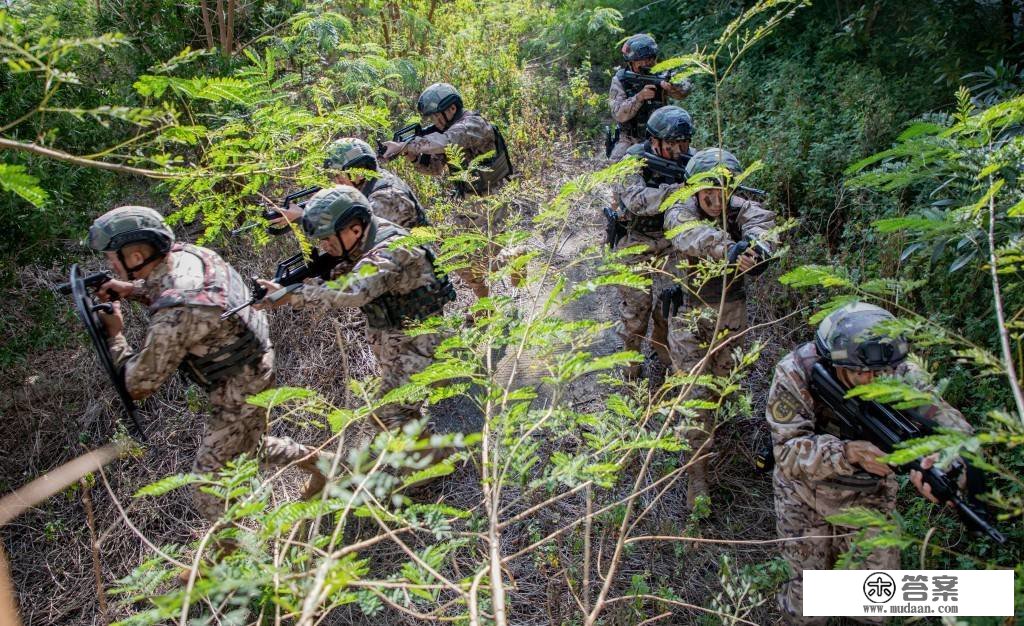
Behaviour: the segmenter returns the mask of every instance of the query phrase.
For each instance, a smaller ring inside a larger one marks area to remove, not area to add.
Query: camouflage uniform
[[[672,93],[663,93],[662,99],[642,101],[636,95],[628,96],[621,80],[622,68],[613,75],[609,92],[609,105],[612,117],[619,127],[619,137],[610,154],[611,161],[619,161],[624,157],[630,147],[644,142],[644,127],[651,113],[668,102],[668,97],[679,99],[686,97],[693,88],[689,80],[672,87],[678,88]]]
[[[165,261],[157,265],[145,280],[134,280],[136,289],[132,297],[148,306],[151,317],[144,347],[135,353],[121,333],[107,340],[115,363],[123,368],[124,383],[131,394],[145,397],[155,392],[179,367],[209,393],[211,412],[193,468],[197,473],[214,472],[241,453],[255,453],[262,437],[262,457],[268,464],[279,465],[315,461],[314,450],[286,438],[264,436],[266,425],[263,409],[246,403],[246,397],[270,388],[274,382],[274,353],[269,338],[265,313],[249,310],[226,320],[219,319],[226,309],[248,300],[249,294],[240,276],[213,251],[195,246],[178,244],[173,247]],[[223,511],[223,502],[218,498],[195,490],[194,497],[199,513],[214,521]],[[239,363],[217,376],[210,373],[230,359],[239,359]],[[216,354],[214,364],[204,366],[201,358]]]
[[[819,570],[832,568],[838,555],[849,548],[849,538],[832,536],[845,533],[824,519],[849,507],[867,507],[888,514],[895,508],[897,484],[893,474],[883,478],[866,473],[847,459],[844,440],[827,431],[833,430],[828,409],[813,397],[810,387],[810,370],[821,358],[813,342],[808,342],[784,357],[777,365],[768,398],[766,416],[771,430],[774,447],[775,465],[773,476],[778,533],[781,538],[821,535],[825,538],[782,543],[782,552],[794,575],[781,589],[778,597],[781,609],[792,624],[824,624],[828,618],[806,618],[802,616],[803,596],[802,572],[807,569]],[[970,428],[960,413],[943,400],[935,405],[923,408],[924,415],[942,426],[970,432]],[[865,567],[869,569],[898,569],[900,564],[897,548],[879,549],[868,556]],[[926,389],[920,370],[908,360],[896,367],[895,375],[922,389]]]
[[[511,172],[507,150],[502,139],[500,149],[498,130],[475,111],[465,110],[458,115],[444,132],[430,134],[412,139],[406,148],[412,155],[419,155],[414,162],[415,170],[435,176],[442,176],[448,167],[445,146],[456,145],[463,149],[467,165],[479,156],[492,151],[496,152],[495,163],[483,162],[482,167],[492,170],[477,172],[471,183],[456,182],[456,194],[464,200],[453,215],[454,224],[461,230],[478,232],[491,236],[500,230],[507,214],[504,204],[484,201],[482,197],[491,195],[503,186]],[[454,271],[480,298],[490,293],[485,282],[488,272],[488,263],[501,252],[497,245],[489,245],[479,252],[468,267]],[[470,200],[465,196],[478,196]]]
[[[376,178],[368,178],[357,187],[370,201],[374,215],[391,222],[405,229],[427,225],[427,220],[423,209],[411,188],[399,176],[379,166],[376,171],[378,175]]]
[[[435,273],[432,254],[424,247],[394,246],[394,240],[409,233],[384,219],[373,217],[358,251],[353,251],[354,262],[341,262],[331,274],[342,286],[336,289],[322,284],[305,284],[293,293],[289,302],[293,306],[321,306],[337,309],[359,306],[367,315],[367,340],[381,368],[381,395],[409,382],[412,375],[425,369],[433,360],[434,351],[442,339],[440,334],[407,335],[403,328],[404,316],[394,313],[390,303],[400,302],[412,306],[423,303],[418,312],[423,318],[442,313],[443,304],[454,297],[446,278],[439,278]],[[379,410],[377,416],[386,428],[394,428],[410,420],[421,418],[421,405],[388,404]]]
[[[681,184],[662,184],[651,187],[642,171],[626,177],[616,194],[619,212],[627,226],[627,233],[616,246],[624,248],[636,245],[644,245],[648,249],[624,260],[630,264],[649,263],[659,267],[664,265],[671,245],[664,235],[662,203],[669,196],[680,188]],[[617,287],[620,299],[620,321],[619,335],[623,338],[624,349],[640,351],[650,324],[652,348],[666,366],[670,362],[667,341],[667,326],[665,317],[657,300],[657,295],[668,283],[660,272],[654,271],[651,276],[653,283],[651,288],[645,291],[621,286]],[[630,147],[629,155],[639,157],[645,152],[652,152],[650,142]]]
[[[716,327],[720,338],[734,335],[747,327],[747,314],[743,276],[715,277],[700,285],[696,267],[703,260],[725,260],[732,243],[748,237],[762,238],[764,234],[775,226],[775,213],[763,208],[760,203],[732,195],[726,215],[726,229],[722,228],[721,219],[714,220],[702,212],[695,195],[667,209],[664,226],[668,232],[684,225],[692,226],[674,236],[671,242],[681,262],[694,269],[686,272],[682,306],[669,318],[667,338],[672,364],[676,372],[687,373],[696,367],[714,343]],[[714,427],[710,411],[701,411],[702,426],[691,429],[687,434],[692,450],[707,453]],[[732,369],[731,351],[734,346],[728,345],[711,354],[702,372],[720,376],[726,376]],[[691,506],[695,496],[706,491],[706,461],[700,460],[691,465],[689,499]],[[714,400],[706,388],[697,386],[690,397]],[[722,288],[727,292],[722,303]]]

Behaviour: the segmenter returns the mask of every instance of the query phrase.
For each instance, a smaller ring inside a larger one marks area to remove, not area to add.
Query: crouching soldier
[[[775,225],[775,214],[757,202],[729,194],[727,181],[719,181],[666,210],[664,229],[677,232],[671,241],[683,275],[683,286],[674,291],[668,324],[668,342],[673,367],[677,373],[690,373],[706,358],[702,372],[720,376],[728,375],[732,367],[731,353],[736,344],[736,335],[747,328],[745,274],[762,272],[771,253],[767,238]],[[687,502],[692,507],[697,496],[707,495],[707,461],[704,457],[709,452],[715,424],[712,411],[702,410],[697,424],[687,434],[691,449],[696,456],[689,468]],[[734,174],[741,172],[740,162],[730,152],[713,148],[699,151],[689,159],[686,169],[688,179],[723,166]],[[697,385],[690,397],[718,401],[708,389]],[[729,262],[724,272],[715,272],[707,267],[709,262]]]
[[[803,618],[803,571],[833,568],[837,557],[849,548],[849,537],[838,537],[845,534],[824,519],[850,507],[867,507],[887,514],[895,510],[897,483],[890,467],[878,459],[884,452],[869,441],[845,438],[840,424],[812,382],[815,365],[822,364],[843,391],[872,382],[878,376],[893,376],[929,392],[922,371],[907,359],[909,347],[904,337],[883,335],[875,326],[896,319],[888,311],[866,303],[850,303],[830,314],[820,324],[814,341],[803,344],[778,362],[768,397],[766,416],[773,436],[775,463],[773,478],[778,533],[781,538],[808,538],[782,543],[782,553],[790,567],[792,578],[783,585],[778,597],[782,613],[790,624],[824,624],[828,618]],[[913,409],[915,414],[942,427],[971,432],[961,413],[939,398],[933,404]],[[865,567],[871,570],[900,569],[898,547],[878,548],[867,556]],[[935,501],[930,485],[922,482],[921,472],[911,471],[911,482],[927,499]],[[926,456],[920,467],[929,469],[936,459]]]
[[[369,200],[374,215],[406,229],[428,225],[425,212],[417,197],[408,184],[395,174],[379,165],[376,154],[365,141],[355,138],[343,138],[335,141],[329,146],[324,165],[333,184],[354,186]],[[301,207],[278,210],[282,215],[271,222],[279,227],[291,222],[300,222],[303,212]]]
[[[609,137],[609,143],[612,147],[608,155],[612,161],[618,161],[623,157],[629,147],[644,142],[644,129],[650,116],[658,109],[668,104],[668,98],[679,99],[685,98],[693,88],[689,81],[683,81],[677,85],[664,80],[657,84],[643,84],[631,79],[630,75],[649,75],[651,67],[656,64],[659,51],[655,40],[648,34],[638,34],[627,39],[621,50],[625,64],[616,71],[612,79],[609,92],[609,104],[612,116],[617,125],[614,137]]]
[[[651,116],[646,125],[647,141],[631,147],[627,154],[642,159],[652,156],[670,161],[677,175],[672,178],[645,165],[639,172],[626,178],[615,193],[616,213],[627,232],[615,247],[645,246],[645,250],[625,260],[632,265],[644,263],[664,265],[671,244],[665,239],[663,202],[685,182],[685,166],[692,153],[690,146],[693,130],[693,120],[689,113],[677,107],[669,106],[660,109]],[[651,289],[644,291],[619,285],[621,335],[625,349],[639,351],[650,326],[652,350],[666,367],[670,361],[667,340],[667,326],[665,317],[660,306],[656,306],[655,295],[660,292],[659,268],[655,267]],[[640,374],[640,364],[635,364],[626,369],[625,376],[631,380]]]
[[[433,124],[425,130],[432,131],[403,143],[392,141],[385,142],[385,161],[405,153],[417,170],[434,176],[451,175],[469,167],[470,163],[482,155],[493,152],[492,156],[482,160],[470,174],[468,180],[457,180],[454,184],[455,195],[466,200],[457,207],[454,216],[455,225],[460,229],[480,232],[490,237],[498,232],[505,218],[504,206],[479,200],[498,191],[512,175],[512,168],[507,146],[498,128],[483,118],[478,112],[465,109],[461,95],[451,84],[435,83],[424,90],[417,102],[418,113]],[[490,293],[485,281],[489,271],[489,264],[501,251],[492,244],[471,260],[470,267],[456,271],[457,275],[471,288],[477,297],[486,297]],[[449,164],[445,149],[450,146],[459,146],[463,152],[463,163]]]
[[[143,347],[135,352],[124,337],[120,302],[114,302],[112,314],[101,314],[112,358],[121,371],[127,391],[135,400],[151,396],[178,368],[209,394],[211,413],[192,469],[198,473],[215,472],[241,453],[255,453],[262,442],[261,458],[273,465],[295,464],[311,474],[304,496],[310,497],[323,487],[325,477],[316,469],[317,451],[288,439],[265,436],[266,424],[262,409],[246,403],[246,398],[274,385],[274,355],[264,312],[250,311],[222,320],[220,314],[249,300],[251,294],[237,271],[210,249],[178,242],[158,211],[146,207],[124,206],[100,216],[89,229],[89,247],[104,253],[117,279],[106,282],[97,291],[102,299],[109,299],[110,293],[146,304],[151,317]],[[204,517],[215,521],[223,511],[223,502],[215,496],[195,490],[195,506]]]
[[[433,255],[427,247],[402,245],[396,241],[409,233],[392,223],[374,216],[367,198],[351,186],[340,185],[319,192],[307,203],[301,226],[307,236],[318,241],[322,251],[339,259],[331,278],[341,283],[340,289],[318,284],[295,284],[285,288],[270,281],[259,281],[268,291],[268,296],[254,306],[261,309],[289,304],[296,307],[360,308],[367,317],[367,339],[381,369],[380,395],[409,382],[412,375],[425,369],[433,360],[434,352],[443,337],[435,333],[410,336],[405,331],[409,323],[442,314],[444,305],[454,299],[455,293],[446,275],[435,272]],[[421,405],[388,404],[375,413],[381,427],[389,430],[421,416]]]

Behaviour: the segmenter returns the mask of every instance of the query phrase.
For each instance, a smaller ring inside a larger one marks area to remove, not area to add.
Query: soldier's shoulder
[[[627,149],[626,154],[632,156],[641,157],[646,151],[646,143],[639,143],[631,146]]]
[[[164,277],[161,286],[165,289],[171,289],[183,291],[201,289],[204,284],[206,268],[202,258],[195,252],[199,251],[187,247],[172,253],[170,269]],[[214,254],[211,250],[207,252]]]
[[[807,342],[784,356],[776,365],[775,371],[776,379],[781,375],[786,376],[792,380],[806,380],[813,365],[820,360],[817,350],[813,342]]]

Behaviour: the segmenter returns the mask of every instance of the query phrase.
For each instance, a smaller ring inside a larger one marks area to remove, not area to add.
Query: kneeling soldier
[[[736,344],[733,337],[748,326],[744,274],[762,272],[770,252],[765,238],[775,226],[775,213],[763,208],[760,203],[733,195],[726,197],[727,187],[725,181],[717,181],[716,186],[702,189],[682,203],[678,203],[666,211],[664,228],[667,232],[683,228],[671,241],[685,273],[684,286],[675,300],[676,311],[668,320],[668,341],[673,367],[677,373],[688,374],[712,351],[702,372],[720,376],[728,375],[732,366],[731,353]],[[729,152],[713,148],[700,151],[689,159],[686,169],[688,178],[723,165],[734,174],[741,172],[740,162]],[[687,433],[694,454],[707,455],[715,425],[710,411],[701,410],[701,425]],[[707,462],[705,458],[693,461],[689,469],[687,502],[692,507],[697,496],[707,494]],[[736,264],[723,275],[707,278],[708,268],[701,268],[702,263],[728,260]],[[691,397],[715,400],[706,388],[697,385]],[[730,341],[731,345],[722,345],[723,341]]]
[[[677,167],[678,178],[669,180],[647,167],[625,179],[619,189],[615,190],[615,202],[619,207],[616,213],[626,229],[626,233],[615,247],[646,246],[645,250],[627,259],[628,264],[651,263],[664,264],[670,245],[664,235],[664,221],[663,202],[685,182],[685,166],[692,153],[690,146],[693,130],[693,121],[689,113],[677,107],[668,106],[658,109],[648,120],[646,130],[649,138],[646,142],[632,146],[626,154],[643,160],[648,155],[667,160]],[[655,295],[661,282],[656,271],[651,288],[645,291],[619,286],[621,328],[620,333],[625,349],[639,351],[650,325],[651,331],[651,348],[666,367],[670,361],[667,343],[667,325],[661,307],[655,305]],[[641,365],[635,364],[626,371],[626,377],[632,379],[639,375]]]
[[[324,166],[334,184],[353,186],[368,198],[373,214],[406,229],[428,225],[425,212],[417,197],[408,184],[395,174],[379,165],[376,154],[365,141],[355,138],[341,138],[330,144]],[[283,215],[271,222],[275,226],[283,226],[289,222],[299,222],[304,211],[297,207],[278,211]]]
[[[239,273],[210,249],[178,242],[158,211],[146,207],[126,206],[112,210],[97,219],[89,230],[89,246],[105,254],[110,267],[121,280],[110,280],[97,290],[101,298],[108,299],[111,291],[122,298],[140,301],[149,307],[150,322],[143,348],[135,353],[124,336],[120,302],[114,302],[113,314],[101,314],[113,359],[120,368],[126,388],[135,400],[150,396],[179,368],[210,395],[211,414],[192,469],[197,472],[214,472],[242,453],[255,453],[262,439],[262,459],[273,465],[295,464],[311,474],[304,496],[309,497],[321,489],[325,479],[316,467],[317,452],[289,439],[265,436],[266,425],[262,409],[245,402],[247,397],[271,387],[274,382],[274,355],[265,314],[257,311],[244,311],[223,321],[220,314],[249,300],[250,293]],[[223,501],[197,489],[193,495],[200,514],[215,521],[223,511]]]
[[[778,533],[781,538],[810,537],[782,544],[782,552],[793,574],[778,595],[781,610],[790,624],[824,624],[828,618],[803,618],[803,571],[833,568],[837,557],[849,548],[849,538],[824,519],[851,507],[865,507],[889,514],[895,508],[897,484],[890,467],[877,459],[884,453],[869,441],[844,439],[837,418],[816,394],[811,381],[813,368],[821,362],[845,390],[872,382],[876,376],[895,376],[923,390],[930,391],[919,368],[906,359],[910,348],[905,338],[886,336],[873,329],[878,325],[896,319],[888,311],[866,303],[850,303],[827,316],[817,330],[815,341],[806,343],[784,357],[776,367],[767,402],[767,419],[772,432],[776,462],[773,475]],[[910,410],[936,425],[967,432],[972,430],[961,414],[940,398],[934,404]],[[867,557],[865,568],[872,570],[900,569],[898,548],[878,548]],[[920,472],[911,471],[911,482],[927,499],[935,501],[930,485],[922,483]],[[927,457],[920,465],[926,469],[934,463],[934,457]]]
[[[338,289],[316,284],[297,284],[284,288],[270,281],[259,281],[268,291],[268,296],[254,306],[258,308],[272,308],[285,304],[298,307],[319,306],[338,309],[358,306],[367,316],[367,339],[381,369],[381,395],[409,382],[411,376],[429,366],[442,337],[435,333],[410,336],[404,330],[409,323],[442,314],[444,305],[456,296],[446,275],[435,272],[433,255],[429,248],[422,246],[406,246],[396,242],[409,232],[374,215],[365,196],[351,186],[340,185],[318,192],[308,203],[302,219],[302,226],[307,236],[318,241],[322,251],[340,259],[331,276],[343,285]],[[375,413],[384,428],[392,429],[421,416],[421,405],[388,404]]]

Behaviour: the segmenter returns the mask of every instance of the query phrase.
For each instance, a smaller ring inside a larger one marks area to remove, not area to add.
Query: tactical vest
[[[374,192],[391,189],[397,187],[397,176],[385,170],[377,170],[381,175],[377,178],[368,180],[361,192],[369,199]],[[398,190],[408,197],[414,205],[416,214],[416,218],[414,226],[428,226],[429,224],[424,209],[413,192],[409,188],[403,189]]]
[[[635,231],[647,236],[660,239],[664,233],[664,212],[656,215],[638,215],[626,210],[625,228],[630,231]],[[635,144],[628,149],[626,154],[640,158],[646,153],[654,153],[649,141],[640,144]],[[647,186],[657,186],[651,184],[651,176],[645,167],[640,172]]]
[[[423,320],[442,313],[445,304],[455,300],[457,294],[446,273],[438,277],[435,270],[435,281],[404,293],[385,293],[361,307],[362,312],[366,315],[368,326],[380,330],[388,330],[401,328],[409,322]],[[386,222],[387,225],[377,231],[371,249],[377,248],[392,238],[403,236],[408,232],[395,225]],[[433,269],[435,257],[428,247],[421,247]]]
[[[478,168],[473,173],[473,179],[467,183],[460,181],[456,183],[456,189],[459,195],[471,194],[480,196],[492,194],[514,173],[506,143],[501,132],[494,124],[489,124],[494,136],[495,144],[494,155],[480,162]],[[467,155],[467,164],[474,158],[479,155]]]
[[[633,118],[625,122],[617,123],[621,133],[625,134],[635,139],[640,139],[646,136],[646,124],[653,112],[667,104],[664,100],[652,99],[644,102]],[[633,97],[640,91],[636,89],[628,89],[623,83],[623,89],[628,97]],[[625,68],[620,68],[616,71],[615,78],[621,82]]]
[[[248,302],[250,298],[249,288],[237,271],[212,250],[194,245],[178,243],[171,248],[171,255],[174,265],[171,269],[173,284],[159,294],[149,307],[150,314],[162,309],[177,306],[211,307],[224,311]],[[259,362],[271,347],[268,324],[265,313],[248,307],[221,324],[241,324],[241,334],[233,341],[203,356],[186,354],[180,368],[192,381],[208,390],[214,388],[249,365]],[[186,271],[185,266],[192,264],[192,259],[198,259],[202,268],[202,284],[196,289],[196,277],[175,273]]]
[[[719,302],[723,287],[727,286],[726,301],[737,301],[745,298],[745,275],[738,275],[732,270],[728,270],[724,276],[720,275],[709,279],[698,289],[698,296],[702,301],[712,303]],[[736,197],[730,197],[728,208],[726,212],[726,230],[733,241],[740,241],[743,235],[738,222],[739,213],[747,201]],[[699,206],[697,197],[693,195],[692,200],[700,218],[713,222],[716,226],[721,227],[721,218],[712,218],[704,213]]]

